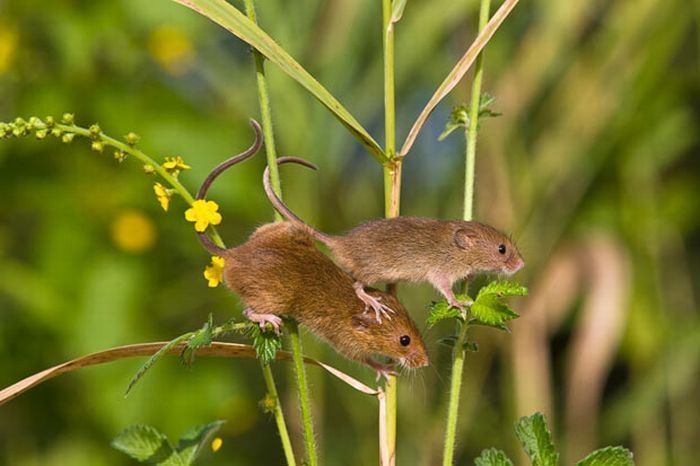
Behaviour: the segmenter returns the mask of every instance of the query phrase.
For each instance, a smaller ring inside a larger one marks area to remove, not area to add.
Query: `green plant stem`
[[[316,466],[318,463],[317,452],[314,434],[313,422],[310,405],[309,392],[307,378],[303,359],[301,341],[299,333],[298,324],[293,321],[285,322],[285,327],[287,328],[292,349],[292,354],[294,362],[294,370],[297,386],[300,388],[298,392],[304,432],[304,439],[306,447],[308,463],[311,466]]]
[[[274,379],[270,366],[271,365],[262,365],[262,369],[263,375],[269,396],[276,401],[273,410],[274,416],[280,436],[286,460],[288,466],[295,466],[296,462],[289,434],[286,425]]]
[[[394,26],[391,22],[392,10],[392,0],[382,0],[384,72],[385,138],[385,153],[389,160],[383,167],[384,174],[385,200],[385,217],[389,218],[398,216],[400,209],[401,168],[401,160],[397,159],[396,154],[395,101],[394,54]],[[385,384],[386,406],[386,449],[388,453],[389,465],[395,464],[396,450],[397,402],[398,391],[396,376],[390,376]],[[396,291],[392,286],[391,291]]]
[[[316,466],[318,462],[317,448],[315,440],[314,429],[310,403],[310,394],[303,359],[302,345],[297,324],[293,322],[286,325],[288,331],[294,363],[294,371],[303,423],[303,431],[308,462],[309,466]],[[264,66],[265,59],[259,51],[254,49],[253,53],[255,61],[256,77],[263,132],[265,140],[267,163],[270,170],[271,183],[276,194],[281,197],[281,187],[277,162],[274,134],[272,125],[270,101]],[[244,0],[246,14],[251,21],[257,24],[257,20],[253,0]],[[275,221],[283,220],[281,215],[275,211]]]
[[[453,349],[453,356],[451,372],[452,374],[450,386],[449,399],[443,455],[443,466],[452,466],[453,462],[457,422],[462,380],[462,376],[465,354],[464,344],[466,340],[469,325],[466,321],[460,324],[459,336]]]
[[[466,342],[469,325],[468,314],[464,316],[464,321],[460,321],[459,334],[453,350],[453,356],[451,372],[451,378],[443,455],[443,466],[452,466],[453,462],[457,423],[461,391],[465,353],[464,345]],[[466,157],[464,203],[463,219],[468,221],[473,219],[473,214],[476,148],[483,65],[483,51],[475,60],[475,74],[472,86],[469,119],[469,125],[465,132],[466,142]],[[479,13],[478,32],[482,31],[487,23],[490,9],[490,0],[481,0]]]
[[[273,190],[280,198],[282,197],[278,166],[276,162],[277,156],[273,129],[271,115],[270,101],[264,66],[265,58],[257,49],[253,49],[253,53],[255,64],[258,97],[265,143],[266,156],[270,174],[270,178]],[[257,19],[253,0],[244,0],[246,14],[251,21],[257,24]],[[275,209],[274,214],[276,222],[282,220],[282,217]]]
[[[464,204],[464,220],[472,220],[473,216],[476,148],[479,118],[479,111],[483,72],[483,52],[477,56],[475,63],[475,72],[472,84],[471,97],[469,113],[469,126],[465,129],[466,145],[466,150]],[[478,29],[480,33],[488,21],[490,6],[490,0],[481,0],[479,14],[479,24]]]

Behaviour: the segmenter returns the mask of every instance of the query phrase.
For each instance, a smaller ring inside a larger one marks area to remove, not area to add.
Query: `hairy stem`
[[[401,167],[401,161],[396,158],[395,97],[394,74],[394,26],[391,22],[392,10],[392,0],[382,0],[384,69],[385,136],[385,153],[390,160],[384,164],[385,210],[385,217],[389,218],[398,216],[400,208]],[[390,376],[385,385],[386,407],[384,434],[386,458],[382,457],[382,462],[388,460],[388,465],[382,466],[391,466],[395,465],[396,451],[397,400],[398,393],[396,376]],[[395,287],[390,287],[391,291],[395,292]]]
[[[253,54],[255,62],[256,78],[258,93],[258,97],[264,137],[267,162],[269,167],[271,183],[274,191],[280,198],[282,197],[278,166],[276,162],[277,156],[273,129],[272,125],[270,101],[264,66],[265,58],[258,50],[254,49]],[[253,0],[244,0],[246,14],[253,22],[257,24],[257,19],[255,10]],[[274,213],[276,222],[282,220],[282,216],[276,211]]]
[[[287,327],[291,344],[294,363],[294,370],[296,382],[299,389],[299,396],[304,432],[304,438],[307,454],[307,458],[309,466],[316,466],[318,462],[315,439],[314,435],[313,422],[311,411],[307,378],[303,361],[301,342],[298,325],[295,321],[285,322],[285,327]]]
[[[443,466],[451,466],[453,462],[457,423],[461,391],[465,353],[464,343],[466,343],[468,328],[468,315],[466,315],[464,321],[460,321],[459,334],[453,350],[453,356],[451,372],[451,378],[443,455]],[[475,68],[475,75],[473,80],[469,113],[469,125],[465,132],[466,142],[466,160],[463,220],[472,220],[473,216],[476,146],[483,66],[483,52],[476,57]],[[481,0],[479,14],[478,31],[482,32],[488,21],[490,6],[490,0]]]
[[[268,394],[275,402],[273,412],[282,444],[286,460],[288,466],[295,466],[296,462],[289,434],[286,425],[273,375],[271,370],[270,365],[262,365],[262,370]]]

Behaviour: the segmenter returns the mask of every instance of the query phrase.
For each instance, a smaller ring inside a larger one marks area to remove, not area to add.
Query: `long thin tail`
[[[219,175],[232,166],[246,160],[256,154],[262,145],[263,139],[262,131],[258,122],[254,119],[250,119],[250,123],[255,133],[255,140],[251,146],[247,150],[228,159],[222,162],[211,171],[202,184],[196,196],[196,200],[204,199],[212,183]],[[220,256],[227,250],[220,247],[213,242],[206,233],[197,233],[203,247],[212,254]]]
[[[269,167],[266,167],[264,172],[263,179],[264,188],[267,196],[274,208],[289,221],[307,231],[314,239],[327,244],[331,237],[321,232],[307,224],[292,212],[282,201],[277,195],[272,188],[269,171]],[[282,157],[277,159],[277,164],[280,165],[287,163],[294,163],[302,165],[313,170],[317,170],[317,166],[311,162],[297,157]]]

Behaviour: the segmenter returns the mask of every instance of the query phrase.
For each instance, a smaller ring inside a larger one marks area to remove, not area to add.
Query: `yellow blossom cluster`
[[[191,167],[185,163],[181,156],[177,156],[175,157],[165,157],[165,162],[161,165],[168,173],[175,174],[182,170],[190,169]]]
[[[172,194],[172,190],[167,188],[160,183],[156,182],[153,187],[154,191],[159,202],[164,211],[168,211],[169,204]]]

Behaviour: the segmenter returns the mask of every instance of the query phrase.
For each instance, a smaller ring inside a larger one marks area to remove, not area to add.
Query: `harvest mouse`
[[[287,221],[263,225],[257,229],[244,244],[234,248],[226,249],[217,246],[204,234],[199,234],[202,243],[209,252],[224,258],[224,280],[227,286],[238,294],[247,307],[243,315],[262,326],[269,322],[278,332],[282,321],[280,316],[285,315],[294,318],[345,356],[368,365],[385,377],[390,371],[390,366],[380,363],[371,357],[376,354],[389,357],[408,368],[416,368],[428,365],[428,358],[422,337],[402,304],[392,295],[376,290],[368,289],[367,294],[388,304],[395,311],[392,320],[381,323],[364,312],[365,307],[354,291],[352,278],[315,247],[314,240],[306,231]],[[217,166],[207,178],[196,198],[203,199],[211,183],[225,168],[252,156],[259,147],[262,138],[257,123],[251,122],[256,132],[256,141],[251,148]]]
[[[413,217],[400,217],[374,220],[358,226],[342,236],[331,236],[318,231],[305,223],[290,210],[273,191],[270,184],[269,168],[266,168],[263,179],[266,194],[277,211],[294,224],[305,230],[311,236],[329,247],[340,264],[356,281],[353,285],[358,297],[368,306],[373,308],[378,320],[381,313],[391,312],[391,307],[366,292],[364,288],[366,284],[403,281],[416,282],[429,282],[445,297],[450,305],[462,309],[470,303],[462,303],[457,300],[452,289],[454,283],[478,273],[514,274],[524,266],[524,262],[516,247],[507,236],[488,225],[473,221],[447,220]],[[294,157],[283,157],[278,159],[278,164],[294,162],[316,170],[313,163]]]

